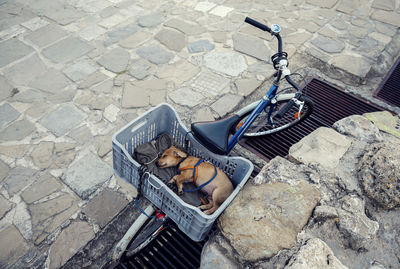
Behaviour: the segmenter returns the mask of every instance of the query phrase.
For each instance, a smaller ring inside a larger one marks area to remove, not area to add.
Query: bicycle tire
[[[291,98],[284,99],[279,100],[275,105],[274,111],[272,114],[273,126],[269,125],[267,117],[270,108],[270,104],[264,109],[250,127],[245,133],[244,136],[248,137],[257,136],[269,135],[270,134],[277,133],[292,127],[303,121],[310,116],[313,110],[313,103],[311,99],[305,96],[300,96],[299,100],[303,102],[304,100],[304,106],[301,113],[299,117],[295,117],[297,110],[298,112],[299,106],[295,104],[281,119],[277,119],[275,116],[277,113]],[[240,121],[232,130],[234,133],[241,126],[247,117],[253,111],[249,111],[240,117]]]

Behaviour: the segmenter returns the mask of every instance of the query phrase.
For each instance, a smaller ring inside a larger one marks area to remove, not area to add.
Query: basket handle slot
[[[131,129],[131,133],[134,133],[135,132],[142,127],[146,125],[148,120],[146,119],[145,119],[142,121],[136,122]]]
[[[162,185],[161,185],[158,187],[157,187],[152,183],[151,183],[150,179],[151,177],[150,176],[146,178],[146,179],[151,186],[155,189],[157,190],[161,189]]]

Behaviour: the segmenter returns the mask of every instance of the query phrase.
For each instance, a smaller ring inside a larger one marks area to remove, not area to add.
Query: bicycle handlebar
[[[279,32],[275,32],[273,31],[267,26],[255,20],[248,17],[246,17],[245,20],[245,22],[251,24],[251,25],[260,29],[264,31],[266,31],[270,33],[276,37],[278,41],[278,53],[282,53],[282,41]]]
[[[271,34],[271,29],[267,26],[259,22],[258,22],[255,20],[248,17],[246,17],[245,20],[245,22],[250,24],[264,31],[270,32]]]

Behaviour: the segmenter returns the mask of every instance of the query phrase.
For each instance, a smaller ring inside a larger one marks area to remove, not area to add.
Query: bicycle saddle
[[[215,121],[200,122],[192,123],[191,125],[191,129],[195,137],[207,148],[214,153],[224,155],[228,153],[228,140],[231,129],[240,121],[240,117],[237,115],[233,115],[233,116],[223,119]]]

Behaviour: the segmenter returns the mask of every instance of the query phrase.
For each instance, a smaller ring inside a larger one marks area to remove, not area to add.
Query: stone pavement
[[[279,23],[283,29],[284,48],[290,55],[292,69],[307,67],[321,70],[321,76],[340,82],[343,76],[356,87],[364,83],[366,95],[370,96],[379,81],[399,54],[400,0],[291,0],[287,1],[235,0],[214,0],[206,1],[184,0],[14,0],[0,0],[0,241],[8,245],[0,249],[0,268],[43,267],[56,268],[66,263],[72,256],[101,235],[111,220],[130,205],[135,193],[134,189],[113,175],[111,137],[118,129],[151,107],[163,102],[172,103],[186,123],[192,120],[206,120],[221,117],[237,107],[274,73],[269,58],[276,50],[276,42],[259,30],[242,22],[247,15],[268,24]],[[84,266],[92,265],[90,259]]]

